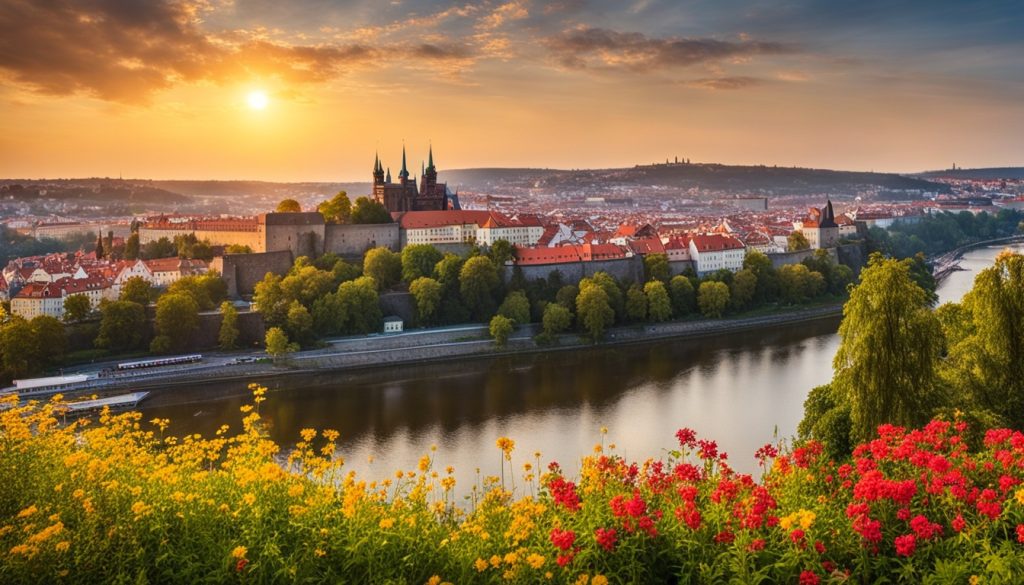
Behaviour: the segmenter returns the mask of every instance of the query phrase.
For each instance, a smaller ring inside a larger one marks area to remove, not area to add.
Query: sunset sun
[[[247,97],[247,102],[249,107],[254,110],[263,110],[269,105],[269,99],[265,92],[258,90],[249,93]]]

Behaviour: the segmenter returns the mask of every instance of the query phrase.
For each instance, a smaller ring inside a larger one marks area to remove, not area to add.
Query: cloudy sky
[[[368,180],[375,150],[396,171],[404,139],[415,167],[432,141],[439,169],[488,166],[623,167],[677,156],[704,161],[895,171],[1024,164],[1024,4],[1019,0],[977,2],[933,0],[688,0],[593,0],[460,2],[413,0],[0,0],[0,177],[247,178],[273,180]]]

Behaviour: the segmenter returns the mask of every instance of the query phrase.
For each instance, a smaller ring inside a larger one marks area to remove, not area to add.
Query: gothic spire
[[[390,167],[388,167],[385,181],[389,183],[391,182],[391,178]]]
[[[399,179],[406,179],[409,177],[409,173],[407,169],[406,158],[406,150],[403,144],[402,163],[402,168],[399,174]]]
[[[428,164],[427,168],[433,170],[434,168],[434,163],[432,153],[432,145],[430,145],[428,153]]]

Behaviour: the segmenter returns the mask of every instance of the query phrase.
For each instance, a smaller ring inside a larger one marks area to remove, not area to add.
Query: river
[[[371,479],[391,477],[396,469],[413,470],[420,456],[433,452],[438,467],[455,466],[460,494],[476,481],[476,468],[484,475],[498,475],[501,461],[494,440],[504,435],[516,441],[513,459],[517,468],[539,451],[544,462],[557,461],[570,473],[578,469],[579,458],[601,442],[615,444],[617,453],[634,460],[663,456],[674,444],[675,430],[690,426],[702,437],[716,440],[736,470],[756,472],[754,452],[764,444],[793,436],[802,415],[802,404],[809,390],[831,379],[839,319],[833,318],[763,330],[728,333],[705,338],[484,359],[348,373],[330,373],[274,379],[261,410],[273,439],[283,445],[293,444],[302,428],[337,429],[341,434],[339,454],[360,476]],[[156,416],[171,418],[170,433],[201,433],[210,437],[222,423],[239,427],[239,407],[247,402],[244,383],[223,383],[213,388],[191,387],[189,393],[209,391],[223,398],[202,403],[142,409],[146,420]],[[958,300],[971,287],[976,271],[990,265],[1000,248],[981,248],[966,253],[961,268],[944,280],[938,291],[941,302]]]

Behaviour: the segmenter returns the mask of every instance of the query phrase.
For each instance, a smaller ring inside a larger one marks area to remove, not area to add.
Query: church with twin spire
[[[411,177],[407,167],[405,147],[403,145],[402,158],[402,167],[399,173],[397,182],[392,182],[390,167],[385,171],[379,157],[375,157],[373,176],[373,197],[390,212],[455,210],[461,209],[457,194],[450,191],[445,183],[438,183],[431,146],[428,156],[428,161],[421,169],[421,176],[418,186],[415,178]]]

